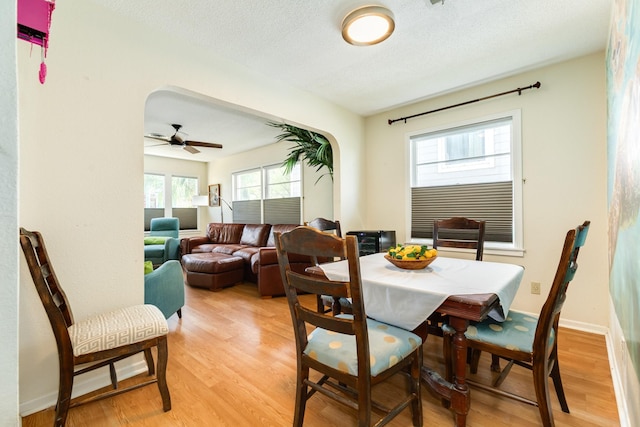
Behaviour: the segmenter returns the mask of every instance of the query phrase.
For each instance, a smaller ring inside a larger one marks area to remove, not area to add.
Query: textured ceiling
[[[340,30],[341,19],[353,9],[366,3],[350,0],[321,0],[311,1],[289,0],[193,0],[186,2],[167,0],[91,0],[159,31],[165,31],[190,43],[199,45],[214,55],[231,60],[272,78],[313,93],[364,116],[473,85],[605,49],[613,0],[447,0],[433,6],[430,0],[390,0],[374,2],[389,7],[395,16],[396,28],[392,36],[380,45],[364,47],[351,46],[342,40]]]

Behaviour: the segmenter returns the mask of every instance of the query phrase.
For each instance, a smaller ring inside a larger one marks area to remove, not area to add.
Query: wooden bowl
[[[402,260],[393,258],[388,255],[384,255],[384,258],[397,267],[402,269],[413,270],[424,269],[434,261],[438,257],[436,256],[426,259],[414,260]]]

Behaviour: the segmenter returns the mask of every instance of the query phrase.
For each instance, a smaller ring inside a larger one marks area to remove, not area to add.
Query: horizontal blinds
[[[165,209],[163,208],[145,208],[144,211],[144,230],[146,231],[150,231],[150,223],[151,219],[156,218],[160,218],[164,217],[164,213]]]
[[[247,200],[243,201],[232,201],[233,211],[233,222],[243,224],[258,224],[262,223],[261,216],[261,200]],[[224,205],[221,209],[225,209]]]
[[[268,224],[301,224],[301,197],[292,197],[290,198],[286,198],[268,199],[264,200],[264,222]]]
[[[420,238],[432,238],[434,219],[444,219],[457,216],[486,221],[485,241],[508,242],[513,242],[513,190],[511,181],[506,182],[430,187],[420,187],[412,188],[411,197],[411,237]]]
[[[173,217],[179,218],[180,230],[193,230],[197,229],[197,208],[177,208],[173,207],[171,212]]]

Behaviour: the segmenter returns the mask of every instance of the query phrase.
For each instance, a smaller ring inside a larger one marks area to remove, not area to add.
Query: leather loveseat
[[[214,290],[234,284],[241,280],[257,283],[258,291],[262,297],[285,295],[276,254],[274,232],[287,232],[298,226],[297,224],[249,224],[209,223],[206,236],[181,238],[180,245],[183,266],[187,273],[187,285],[205,287]],[[311,264],[310,258],[301,256],[292,265],[294,270],[302,272]],[[242,268],[242,274],[231,270]],[[242,264],[237,259],[242,258]]]

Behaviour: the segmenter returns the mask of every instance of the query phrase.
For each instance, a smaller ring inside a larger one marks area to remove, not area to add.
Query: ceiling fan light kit
[[[342,26],[342,35],[345,41],[353,45],[362,46],[375,45],[389,38],[395,29],[395,25],[393,13],[384,7],[380,6],[365,6],[356,9],[351,12],[343,19]]]
[[[196,154],[200,152],[195,146],[209,148],[223,148],[222,144],[204,142],[189,140],[182,138],[178,133],[183,126],[179,124],[171,124],[175,131],[173,135],[169,136],[164,136],[159,134],[153,133],[145,135],[145,138],[167,142],[171,146],[181,146],[185,150],[193,154]]]

